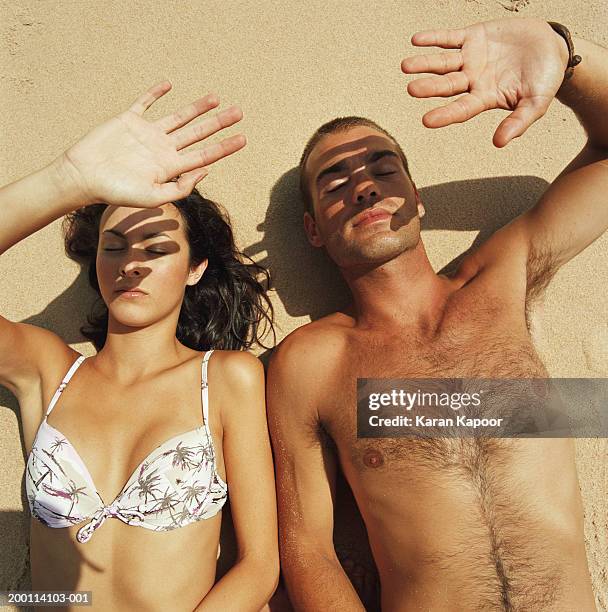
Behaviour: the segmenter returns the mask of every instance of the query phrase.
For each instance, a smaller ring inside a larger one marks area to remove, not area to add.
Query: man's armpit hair
[[[317,415],[309,419],[305,426],[306,440],[311,448],[319,447],[327,449],[335,450],[335,443],[317,416]]]
[[[555,274],[558,268],[558,262],[551,249],[546,246],[538,247],[531,245],[527,261],[526,307],[526,314],[528,314],[529,307],[541,296]]]

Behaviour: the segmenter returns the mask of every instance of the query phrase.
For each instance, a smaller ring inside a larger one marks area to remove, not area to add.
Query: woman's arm
[[[215,95],[208,95],[181,109],[154,122],[144,119],[143,114],[155,101],[170,90],[172,84],[164,82],[151,88],[137,99],[128,110],[96,127],[47,166],[0,189],[0,255],[12,246],[65,214],[94,202],[103,202],[117,206],[154,207],[189,195],[197,182],[207,174],[207,166],[243,147],[246,141],[242,135],[233,136],[195,151],[186,151],[187,147],[239,121],[242,116],[240,109],[232,107],[194,125],[187,125],[195,118],[217,106],[220,102]],[[62,352],[70,350],[60,338],[51,332],[29,325],[11,322],[0,316],[0,384],[17,394],[39,375],[43,360],[52,360]]]
[[[222,421],[224,429],[223,450],[229,488],[229,496],[238,549],[237,562],[214,586],[196,608],[195,612],[217,611],[228,612],[259,612],[270,599],[278,584],[279,566],[276,502],[273,465],[265,412],[264,370],[261,362],[252,355],[244,352],[225,352],[221,366],[225,384],[225,399],[222,403]]]

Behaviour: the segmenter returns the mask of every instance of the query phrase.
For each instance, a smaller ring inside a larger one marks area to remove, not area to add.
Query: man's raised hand
[[[464,122],[484,111],[498,108],[513,111],[499,125],[494,134],[494,146],[503,147],[514,138],[522,135],[532,123],[544,115],[562,82],[568,59],[567,45],[546,22],[539,19],[512,19],[483,22],[461,29],[420,31],[412,36],[411,44],[421,47],[433,46],[456,51],[404,58],[400,67],[405,74],[432,73],[438,76],[415,79],[408,84],[408,93],[415,97],[446,97],[465,94],[447,105],[433,109],[423,116],[424,126],[434,128]]]
[[[144,116],[145,111],[157,100],[171,89],[171,83],[164,81],[153,86],[135,100],[128,110],[97,126],[66,151],[57,161],[62,177],[72,182],[82,197],[83,205],[101,201],[113,205],[147,208],[184,198],[191,193],[196,183],[206,176],[209,165],[241,149],[246,143],[245,137],[240,134],[228,137],[197,150],[187,150],[186,148],[240,121],[243,115],[239,107],[233,106],[190,126],[191,121],[220,105],[217,96],[208,94],[176,112],[155,121],[148,121]]]

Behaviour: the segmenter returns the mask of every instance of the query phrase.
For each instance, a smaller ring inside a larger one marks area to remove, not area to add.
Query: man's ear
[[[305,231],[308,239],[311,245],[315,247],[322,247],[324,244],[323,240],[318,230],[318,227],[316,222],[312,215],[307,211],[306,211],[303,218],[304,222]]]
[[[418,215],[421,219],[425,214],[425,209],[423,204],[419,193],[415,185],[412,183],[415,194],[416,200],[417,205]]]
[[[204,259],[204,260],[190,270],[186,284],[191,286],[197,284],[201,278],[208,265],[208,259]]]

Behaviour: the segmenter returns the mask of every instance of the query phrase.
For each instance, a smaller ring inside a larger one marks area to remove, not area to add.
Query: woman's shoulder
[[[210,390],[212,387],[221,406],[221,418],[224,426],[241,428],[249,423],[255,422],[265,414],[265,392],[264,369],[261,361],[251,353],[233,350],[215,350],[209,361],[209,374]]]
[[[226,384],[247,388],[264,382],[264,368],[260,359],[251,353],[245,351],[233,350],[214,350],[212,358],[209,361],[209,368],[215,370],[215,376],[219,375]]]

